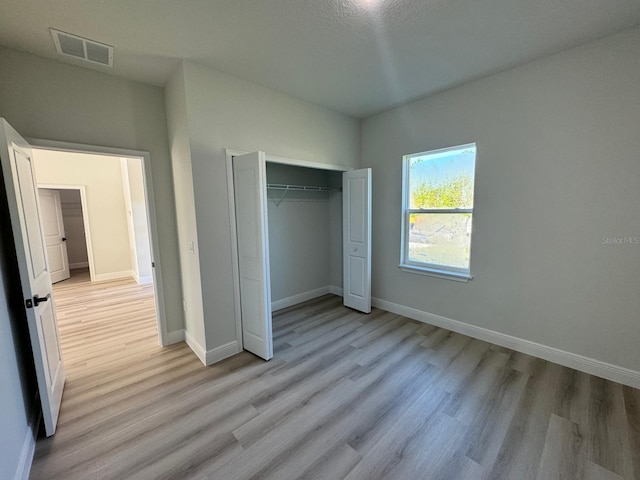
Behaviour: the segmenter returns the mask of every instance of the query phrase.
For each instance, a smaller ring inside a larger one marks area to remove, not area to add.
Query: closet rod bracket
[[[289,189],[288,185],[286,188],[285,187],[281,196],[278,201],[274,202],[274,203],[277,208],[281,204],[284,199]]]

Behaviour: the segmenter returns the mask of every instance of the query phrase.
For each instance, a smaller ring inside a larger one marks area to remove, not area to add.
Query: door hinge
[[[33,303],[32,299],[29,298],[25,300],[25,305],[27,309],[33,308]]]
[[[152,262],[152,268],[155,268],[155,262]]]

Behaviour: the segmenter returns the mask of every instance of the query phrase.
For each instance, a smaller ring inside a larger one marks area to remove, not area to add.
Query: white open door
[[[42,225],[49,271],[52,283],[56,283],[70,278],[70,274],[66,241],[66,237],[64,225],[59,191],[47,189],[38,189],[39,194],[41,211]]]
[[[237,232],[238,261],[240,282],[240,296],[243,342],[245,349],[266,360],[272,359],[273,353],[271,303],[266,188],[266,165],[264,152],[255,152],[233,157],[234,192]]]
[[[47,437],[54,434],[59,413],[65,378],[52,293],[52,283],[46,260],[45,247],[40,221],[38,195],[36,186],[30,146],[4,119],[0,119],[0,157],[19,269],[24,302],[34,358],[37,380],[45,427]]]
[[[343,172],[343,301],[345,306],[367,313],[371,312],[371,168]]]

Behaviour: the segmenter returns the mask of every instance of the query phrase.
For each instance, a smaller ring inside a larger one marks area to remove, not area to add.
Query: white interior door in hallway
[[[65,380],[65,375],[60,346],[55,308],[52,297],[52,281],[46,258],[44,236],[41,228],[40,209],[30,146],[4,119],[0,119],[0,157],[10,218],[16,251],[16,255],[32,348],[44,424],[47,436],[54,435],[59,414]]]
[[[60,195],[60,191],[45,189],[38,189],[42,214],[42,226],[45,243],[47,259],[52,283],[56,283],[68,279],[70,275],[66,238]]]

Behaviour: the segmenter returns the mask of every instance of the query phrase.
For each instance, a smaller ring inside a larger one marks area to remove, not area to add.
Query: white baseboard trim
[[[153,276],[146,276],[144,277],[140,277],[136,278],[137,283],[140,285],[145,285],[152,284],[153,282]]]
[[[87,262],[76,262],[78,263],[73,263],[69,264],[69,269],[73,270],[74,269],[88,268],[89,267],[89,263]]]
[[[206,360],[206,351],[204,347],[186,330],[184,332],[185,341],[195,354],[205,366],[207,365]]]
[[[36,440],[33,432],[35,427],[32,425],[27,425],[26,431],[14,477],[15,480],[28,480],[33,460],[36,444]]]
[[[329,293],[339,296],[343,297],[343,288],[332,285],[329,288]]]
[[[131,270],[126,270],[128,271],[112,272],[101,274],[95,274],[94,278],[93,283],[102,282],[121,279],[128,278],[132,278],[133,274]]]
[[[330,286],[327,286],[304,292],[293,296],[271,302],[271,307],[272,312],[298,304],[330,293]]]
[[[236,340],[207,351],[186,329],[184,332],[185,341],[204,365],[208,366],[218,362],[238,353],[239,353],[238,343]]]
[[[238,342],[235,340],[226,344],[207,351],[206,354],[206,365],[208,366],[218,362],[236,354],[240,352]]]
[[[168,332],[165,338],[166,338],[166,346],[172,345],[178,343],[185,341],[185,329],[181,329],[176,331],[170,332]]]
[[[640,372],[611,364],[594,359],[505,334],[426,312],[377,298],[372,298],[372,306],[425,323],[433,325],[462,334],[546,360],[587,373],[636,388],[640,388]]]

